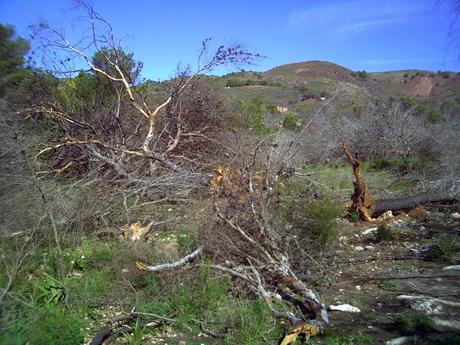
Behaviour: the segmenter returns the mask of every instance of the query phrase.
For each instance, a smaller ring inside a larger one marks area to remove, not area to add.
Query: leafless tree
[[[137,84],[137,73],[131,73],[126,65],[126,55],[114,37],[111,25],[88,4],[82,1],[79,6],[86,16],[84,21],[88,26],[87,34],[77,43],[71,42],[62,32],[43,23],[34,27],[35,38],[41,42],[41,48],[57,59],[52,66],[61,66],[60,70],[54,69],[54,73],[62,72],[69,77],[85,70],[84,67],[73,69],[69,68],[69,63],[82,62],[91,73],[108,85],[110,103],[96,102],[92,108],[75,111],[54,100],[46,100],[34,105],[32,111],[39,116],[51,118],[59,125],[61,135],[54,144],[49,144],[37,153],[37,157],[47,154],[58,158],[51,172],[62,173],[70,169],[96,170],[113,180],[121,180],[132,189],[167,194],[172,191],[163,185],[158,189],[161,180],[181,194],[207,182],[207,177],[200,172],[196,159],[199,152],[206,153],[206,145],[216,145],[216,134],[219,130],[219,109],[205,88],[199,86],[198,80],[201,75],[223,65],[240,65],[254,62],[260,56],[247,51],[242,45],[219,46],[213,54],[209,53],[210,40],[204,40],[199,56],[197,68],[193,71],[181,70],[169,84],[169,93],[159,92],[157,97],[148,96],[145,85]],[[136,72],[139,66],[134,66]]]

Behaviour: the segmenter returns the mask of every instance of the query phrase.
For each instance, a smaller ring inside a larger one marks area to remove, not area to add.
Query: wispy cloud
[[[353,23],[348,25],[344,25],[334,30],[334,32],[339,33],[350,33],[364,31],[386,26],[386,25],[405,22],[407,21],[407,18],[401,17],[392,17],[394,18],[377,19],[373,20],[369,20],[358,22]]]
[[[291,13],[288,20],[288,29],[296,31],[301,31],[320,32],[324,34],[339,35],[350,35],[373,30],[383,29],[389,26],[410,21],[414,16],[423,12],[425,8],[417,2],[406,3],[394,0],[385,1],[367,0],[356,0],[354,1],[344,1],[328,2],[324,4],[304,10],[296,10]]]
[[[405,58],[403,59],[368,59],[363,61],[364,64],[372,65],[376,65],[376,66],[380,65],[397,64],[411,64],[425,62],[432,62],[439,61],[439,59],[431,58]]]

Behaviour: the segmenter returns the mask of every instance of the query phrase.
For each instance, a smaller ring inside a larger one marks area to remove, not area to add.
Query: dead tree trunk
[[[437,202],[456,201],[459,194],[458,189],[456,192],[436,191],[426,192],[410,196],[400,198],[375,200],[370,193],[362,172],[360,168],[360,161],[354,156],[351,153],[346,142],[342,140],[342,148],[349,161],[352,165],[355,178],[354,187],[355,187],[353,195],[351,197],[352,204],[350,207],[350,212],[357,212],[362,220],[370,221],[387,211],[397,211],[410,209],[419,205]]]
[[[360,161],[354,156],[351,153],[346,142],[342,140],[342,148],[349,161],[353,168],[353,172],[355,177],[354,188],[354,192],[351,198],[352,204],[350,208],[350,211],[358,213],[361,219],[368,221],[372,221],[372,216],[375,204],[374,203],[374,199],[370,193],[363,174],[360,167]]]
[[[388,199],[376,200],[372,214],[372,217],[377,217],[386,211],[390,210],[395,211],[405,210],[410,209],[416,206],[425,204],[429,203],[442,202],[448,202],[456,200],[455,196],[451,195],[448,193],[441,191],[437,192],[429,192],[421,193],[416,195],[405,197],[392,199]]]

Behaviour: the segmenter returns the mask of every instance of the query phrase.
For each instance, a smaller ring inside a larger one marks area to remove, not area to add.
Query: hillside
[[[459,74],[410,70],[378,73],[351,70],[329,62],[313,61],[280,66],[265,72],[242,71],[214,77],[202,71],[184,73],[164,82],[139,80],[141,64],[112,41],[92,57],[79,53],[90,69],[62,76],[18,65],[19,82],[7,88],[6,98],[0,100],[1,125],[0,166],[1,189],[0,256],[1,313],[0,344],[208,344],[298,344],[295,338],[312,336],[311,344],[369,345],[382,343],[404,335],[421,344],[447,344],[460,333],[458,287],[460,209],[457,200],[460,191]],[[238,46],[218,48],[207,69],[236,62],[248,63],[255,57]],[[421,302],[436,305],[436,314],[416,308]],[[74,54],[76,49],[65,41],[60,44]],[[403,292],[417,295],[402,298]]]

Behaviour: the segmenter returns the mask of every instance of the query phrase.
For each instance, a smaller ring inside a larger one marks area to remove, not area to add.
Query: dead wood
[[[157,327],[166,324],[174,322],[176,320],[165,317],[160,316],[155,314],[147,313],[132,312],[128,314],[123,314],[117,315],[107,322],[106,326],[96,333],[89,345],[101,345],[105,343],[114,333],[125,332],[132,333],[133,329],[127,325],[129,323],[133,321],[137,320],[142,317],[148,317],[150,320],[140,323],[140,327]]]
[[[458,191],[454,192],[440,191],[434,191],[426,192],[410,196],[400,198],[375,200],[370,193],[360,166],[360,162],[355,155],[351,153],[346,142],[343,140],[341,145],[345,155],[352,166],[355,178],[354,185],[354,191],[351,197],[352,204],[349,211],[358,213],[361,219],[366,221],[370,221],[387,211],[398,211],[410,209],[420,205],[431,203],[456,201],[458,197]]]
[[[351,197],[352,204],[349,211],[358,213],[361,219],[368,221],[372,221],[372,216],[375,205],[374,203],[374,199],[370,193],[360,166],[360,162],[355,155],[351,153],[347,144],[346,141],[342,141],[341,145],[344,152],[348,160],[352,166],[355,178],[354,187],[354,192]]]
[[[372,213],[372,217],[376,217],[389,210],[396,211],[407,210],[417,206],[432,203],[446,202],[457,201],[456,196],[451,194],[444,191],[438,191],[436,192],[427,192],[405,197],[392,199],[386,199],[376,200],[374,204],[374,208]]]
[[[202,253],[204,249],[204,246],[199,246],[195,251],[190,254],[185,256],[179,260],[173,263],[167,263],[153,266],[147,265],[144,263],[140,262],[136,262],[136,266],[140,269],[152,272],[158,272],[160,271],[173,269],[181,267],[190,261],[194,259]]]

